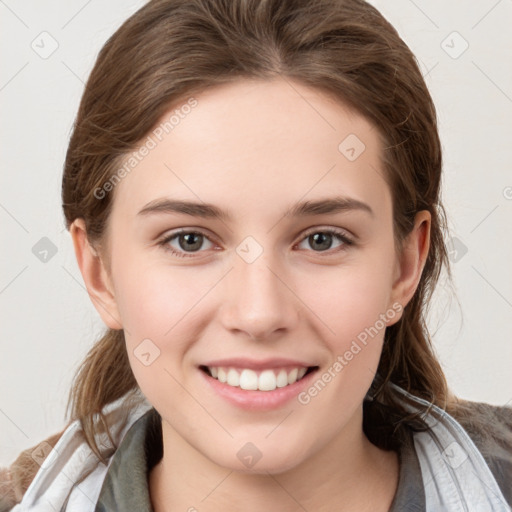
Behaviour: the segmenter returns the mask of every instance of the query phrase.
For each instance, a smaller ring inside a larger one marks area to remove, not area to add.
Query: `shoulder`
[[[90,509],[92,499],[86,497],[97,496],[111,459],[132,424],[152,406],[142,397],[135,401],[132,394],[128,394],[104,407],[103,411],[108,427],[108,433],[103,430],[95,430],[94,435],[96,444],[107,464],[102,463],[94,453],[84,434],[81,421],[77,419],[69,423],[63,431],[24,451],[9,468],[0,472],[0,485],[8,498],[7,502],[0,500],[0,512],[24,510],[41,512],[60,510],[65,506],[84,511]]]
[[[450,413],[465,429],[484,456],[495,459],[503,459],[512,464],[512,407],[504,406],[498,406],[485,403],[467,401],[459,399]]]
[[[458,399],[449,412],[460,424],[468,434],[484,458],[509,504],[512,504],[512,407],[491,405],[486,403],[474,402]]]
[[[6,512],[10,510],[17,504],[21,502],[23,496],[39,470],[42,464],[50,452],[56,445],[66,429],[50,436],[36,445],[22,451],[14,461],[8,468],[0,468],[0,512]]]

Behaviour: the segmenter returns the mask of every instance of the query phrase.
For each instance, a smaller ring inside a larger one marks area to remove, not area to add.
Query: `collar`
[[[150,501],[148,480],[151,469],[161,460],[163,453],[161,418],[158,412],[153,408],[139,418],[130,428],[112,458],[96,505],[95,512],[111,512],[117,510],[136,510],[142,512],[154,512]],[[411,432],[408,440],[401,447],[399,453],[400,467],[398,488],[391,507],[390,512],[425,512],[425,497],[419,461],[414,448],[413,437]]]
[[[130,428],[110,461],[108,470],[104,480],[96,506],[95,512],[107,512],[119,510],[136,510],[140,512],[153,512],[150,498],[148,481],[149,473],[153,467],[161,458],[163,454],[161,423],[161,418],[158,412],[153,407],[140,417]]]

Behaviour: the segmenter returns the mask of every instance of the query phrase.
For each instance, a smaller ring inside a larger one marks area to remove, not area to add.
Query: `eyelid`
[[[335,234],[344,238],[351,243],[355,243],[356,237],[347,230],[346,229],[332,226],[316,226],[307,229],[301,236],[303,237],[299,240],[301,241],[303,240],[312,234],[319,232]]]

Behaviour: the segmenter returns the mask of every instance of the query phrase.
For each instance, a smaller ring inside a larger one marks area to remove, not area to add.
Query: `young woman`
[[[66,158],[62,187],[63,207],[80,269],[92,301],[108,329],[85,359],[70,395],[71,417],[64,431],[21,455],[3,479],[8,480],[4,510],[51,511],[254,511],[263,509],[285,511],[509,511],[512,503],[512,409],[461,401],[451,394],[432,349],[425,321],[426,308],[443,265],[449,272],[443,236],[445,221],[439,195],[442,159],[434,106],[412,52],[377,10],[362,0],[153,0],[125,22],[103,47],[85,89]]]

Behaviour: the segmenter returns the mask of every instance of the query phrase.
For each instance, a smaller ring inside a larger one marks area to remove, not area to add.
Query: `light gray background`
[[[2,127],[2,168],[0,190],[1,252],[0,295],[0,466],[10,463],[20,451],[34,445],[63,427],[65,406],[71,381],[83,357],[104,328],[86,293],[75,258],[69,233],[64,228],[60,194],[62,168],[66,147],[83,88],[99,49],[120,24],[146,2],[119,0],[71,0],[26,1],[0,0],[0,38],[1,42],[0,95]],[[449,1],[372,0],[415,52],[437,107],[444,152],[444,198],[456,251],[452,252],[456,299],[442,282],[436,297],[430,323],[436,348],[452,389],[463,398],[497,404],[512,403],[512,249],[510,224],[512,211],[512,0]],[[43,262],[34,253],[43,237],[50,239],[58,252]],[[53,44],[59,47],[48,57]]]

